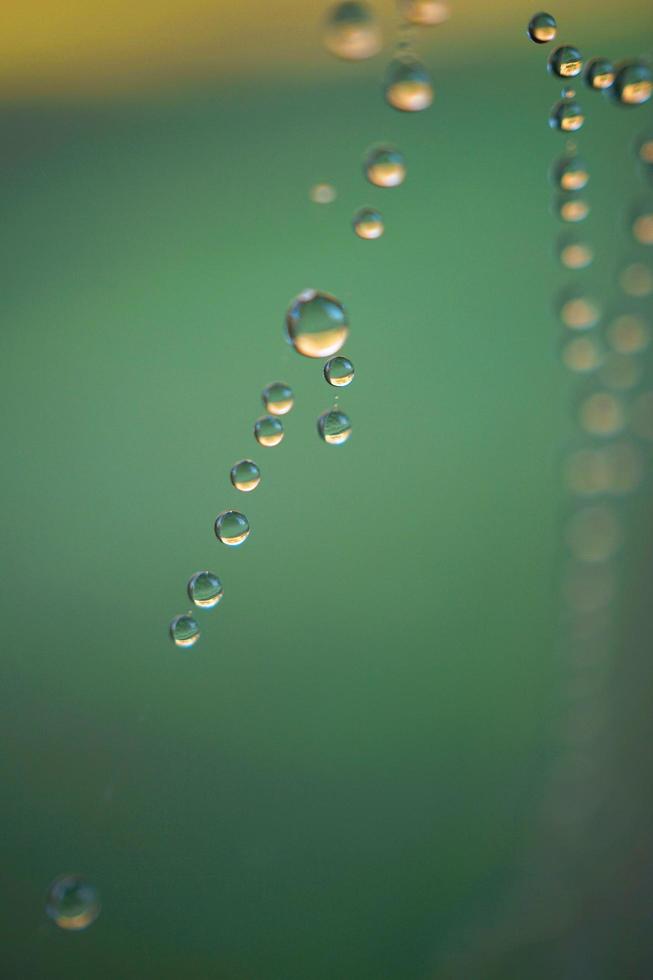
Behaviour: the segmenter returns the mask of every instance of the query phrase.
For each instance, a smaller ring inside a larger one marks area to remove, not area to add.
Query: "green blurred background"
[[[473,37],[436,30],[417,39],[438,91],[430,111],[406,117],[385,106],[378,86],[389,51],[360,66],[332,62],[319,46],[320,5],[294,12],[317,64],[251,66],[247,32],[265,33],[266,19],[242,23],[243,71],[195,80],[172,73],[165,83],[86,96],[84,88],[6,96],[2,110],[3,425],[3,873],[2,958],[6,978],[293,980],[647,976],[644,931],[614,885],[596,915],[582,898],[551,936],[549,900],[528,868],[541,849],[539,811],[560,748],[553,733],[571,695],[558,637],[558,447],[569,433],[572,392],[559,366],[552,298],[564,281],[552,251],[559,226],[549,209],[548,167],[565,142],[545,124],[559,87],[543,70],[547,53],[523,36],[531,7],[514,3],[486,40],[480,12]],[[620,210],[634,187],[632,138],[651,121],[650,108],[624,113],[594,94],[585,94],[588,121],[579,143],[592,164],[590,232],[599,256],[588,278],[599,290],[612,275],[622,233]],[[337,449],[319,443],[314,420],[332,401],[318,363],[299,358],[283,341],[282,322],[290,298],[309,285],[338,295],[350,312],[356,382],[339,397],[355,428],[349,444]],[[602,780],[608,797],[642,737],[630,699],[648,634],[641,571],[651,562],[644,500],[633,518],[639,548],[625,561],[632,657],[607,715],[625,740]],[[585,53],[619,57],[651,49],[650,25],[638,3],[586,16],[562,2],[553,11]],[[43,915],[48,882],[64,871],[82,872],[100,888],[104,911],[93,928],[79,935],[61,933]],[[225,601],[200,617],[203,637],[192,651],[176,651],[166,635],[168,620],[186,609],[185,582],[199,567],[215,570],[225,582]],[[251,433],[263,385],[279,378],[292,384],[297,398],[280,448],[258,449]],[[360,161],[368,144],[395,141],[406,154],[409,176],[402,188],[385,192],[365,184]],[[221,509],[242,506],[254,530],[244,547],[228,551],[215,540],[211,523]],[[504,938],[512,888],[526,874],[535,897],[530,929]],[[387,234],[377,242],[359,242],[350,229],[351,214],[364,203],[382,208]],[[231,463],[249,454],[262,465],[262,487],[244,498],[228,484]],[[651,868],[626,832],[617,839],[617,884],[628,866]],[[308,189],[320,179],[334,183],[339,198],[329,207],[310,203]],[[645,800],[632,793],[627,813],[642,816]],[[472,965],[456,966],[461,949]]]

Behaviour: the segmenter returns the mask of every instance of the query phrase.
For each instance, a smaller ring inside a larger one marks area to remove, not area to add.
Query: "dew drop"
[[[327,17],[324,39],[325,46],[330,53],[343,60],[354,61],[366,60],[380,52],[382,42],[380,29],[374,14],[367,4],[360,2],[342,2],[331,9]]]
[[[637,157],[646,168],[653,168],[653,134],[646,134],[638,139],[636,146]]]
[[[244,492],[250,492],[254,490],[259,486],[261,478],[260,470],[256,463],[249,459],[244,459],[234,464],[230,472],[230,480],[235,489]]]
[[[555,19],[551,14],[544,12],[539,12],[532,17],[528,25],[527,32],[530,39],[537,44],[543,44],[554,40],[557,34],[557,24]]]
[[[406,169],[403,154],[394,147],[387,145],[378,145],[370,148],[367,153],[364,164],[364,172],[369,182],[378,187],[389,188],[398,186],[402,184],[406,175]]]
[[[584,239],[577,235],[568,234],[561,237],[558,244],[558,255],[561,265],[569,270],[576,271],[586,268],[592,264],[594,257],[594,252],[592,246]]]
[[[221,542],[229,546],[237,546],[242,544],[248,537],[250,533],[250,528],[249,523],[245,515],[237,511],[229,510],[219,514],[215,521],[215,534]]]
[[[347,357],[341,356],[336,356],[328,361],[324,367],[324,377],[329,384],[336,387],[344,387],[349,385],[353,381],[355,373],[353,364]]]
[[[562,99],[552,107],[549,118],[549,124],[551,128],[564,132],[576,132],[581,129],[584,123],[585,119],[583,112],[579,104],[575,101],[571,99]]]
[[[565,291],[562,295],[559,302],[559,313],[562,323],[571,330],[586,330],[595,326],[601,316],[601,309],[597,301],[590,296],[572,291]]]
[[[346,442],[350,438],[352,429],[350,420],[346,414],[339,410],[333,409],[323,413],[318,419],[317,425],[319,434],[323,441],[330,445],[340,445]]]
[[[200,636],[200,629],[195,619],[190,614],[184,614],[174,617],[170,624],[169,628],[170,636],[176,646],[183,648],[189,648],[195,645]]]
[[[193,574],[189,580],[187,587],[188,596],[195,606],[202,609],[207,609],[214,608],[221,600],[223,596],[223,587],[221,582],[217,575],[209,571],[200,571]]]
[[[598,57],[590,60],[587,64],[585,74],[585,80],[588,86],[595,90],[605,90],[611,88],[614,83],[616,75],[615,68],[612,62],[602,57]]]
[[[633,216],[631,229],[633,237],[639,244],[648,246],[653,245],[653,202],[646,205],[641,206]]]
[[[400,0],[400,13],[409,23],[420,26],[435,26],[445,22],[450,16],[450,4],[444,0]]]
[[[311,187],[309,195],[311,200],[315,203],[320,204],[327,204],[331,203],[336,199],[337,195],[335,187],[328,183],[323,182],[315,184]]]
[[[254,429],[254,435],[258,443],[263,447],[273,447],[278,445],[282,440],[284,436],[284,431],[283,424],[280,418],[275,416],[266,415],[261,417],[255,422]]]
[[[272,415],[278,416],[282,416],[286,414],[292,409],[294,402],[293,390],[285,382],[276,382],[268,385],[262,392],[262,400],[266,410]]]
[[[404,53],[391,61],[387,70],[384,90],[386,102],[395,109],[406,112],[414,112],[421,111],[429,107],[433,103],[434,93],[431,77],[422,63],[412,55],[408,53]]]
[[[569,78],[578,76],[582,70],[583,64],[581,54],[575,47],[569,46],[562,46],[555,49],[548,58],[548,68],[551,73],[561,78]]]
[[[326,358],[338,352],[344,344],[349,334],[348,318],[344,308],[338,299],[330,294],[307,288],[292,301],[286,315],[286,337],[298,353],[311,358]]]
[[[372,208],[365,207],[358,210],[355,214],[352,220],[352,225],[357,236],[362,239],[368,240],[372,240],[380,238],[384,232],[383,218],[380,212]]]
[[[590,175],[587,164],[581,157],[574,155],[572,156],[564,157],[557,161],[553,167],[552,178],[555,184],[563,191],[578,191],[584,189],[588,183]]]
[[[98,892],[95,887],[82,877],[76,874],[65,874],[56,878],[49,887],[46,904],[46,913],[61,929],[72,931],[80,931],[88,927],[98,918],[101,908]]]
[[[653,94],[653,71],[649,65],[641,62],[631,62],[620,66],[617,72],[612,90],[616,99],[624,106],[637,106],[647,103]]]
[[[560,195],[555,203],[555,208],[562,221],[566,223],[578,223],[585,220],[590,212],[590,206],[587,200],[581,196],[571,193]]]

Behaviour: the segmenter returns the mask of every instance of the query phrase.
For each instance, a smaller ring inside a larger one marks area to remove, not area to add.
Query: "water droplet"
[[[353,217],[352,224],[356,234],[360,239],[372,240],[380,238],[384,232],[383,218],[380,212],[372,208],[365,207],[358,210]]]
[[[610,468],[604,449],[594,449],[584,448],[571,453],[566,462],[565,468],[566,482],[571,492],[577,495],[586,497],[599,495],[608,491],[611,477]]]
[[[337,195],[335,187],[328,183],[322,182],[314,185],[310,190],[310,198],[314,203],[323,204],[327,204],[331,203],[336,199]]]
[[[72,931],[79,931],[88,927],[96,920],[100,913],[101,907],[98,893],[95,887],[79,875],[73,874],[65,874],[56,878],[49,887],[46,904],[46,913],[60,928]]]
[[[400,0],[400,13],[409,23],[421,26],[436,26],[446,21],[450,16],[450,4],[444,0]]]
[[[257,441],[262,447],[273,447],[278,445],[282,440],[284,436],[283,424],[280,418],[270,415],[261,417],[255,422],[254,429],[254,434]]]
[[[567,290],[562,295],[559,302],[559,313],[562,323],[571,330],[586,330],[595,326],[601,316],[601,310],[597,301],[583,293]]]
[[[564,99],[572,99],[576,97],[576,92],[574,88],[569,87],[565,86],[561,91],[561,97]]]
[[[262,400],[266,409],[271,415],[282,416],[286,414],[292,409],[294,402],[293,390],[286,383],[280,382],[276,382],[268,385],[262,392]]]
[[[385,80],[385,98],[387,103],[395,109],[406,112],[415,112],[424,110],[432,104],[434,96],[432,81],[428,72],[422,63],[409,53],[406,52],[391,61],[388,67]]]
[[[327,50],[343,60],[356,61],[365,60],[380,52],[382,42],[380,29],[372,10],[363,2],[342,2],[331,9],[327,17],[324,41]]]
[[[562,46],[555,49],[549,57],[548,62],[549,71],[561,78],[567,78],[579,76],[583,66],[582,57],[579,51],[575,47],[569,46]]]
[[[242,544],[248,537],[250,533],[250,528],[249,523],[245,515],[237,511],[229,510],[219,514],[215,521],[215,531],[216,535],[221,542],[229,546],[237,546]]]
[[[238,490],[244,492],[250,492],[254,490],[259,486],[261,478],[260,470],[256,463],[249,459],[244,459],[234,464],[230,472],[230,477],[232,485]]]
[[[344,344],[349,334],[348,318],[343,306],[337,298],[329,294],[311,289],[306,289],[292,301],[286,315],[286,336],[297,352],[305,356],[315,358],[326,358],[338,352]]]
[[[596,613],[610,605],[616,593],[616,583],[614,570],[610,564],[599,564],[597,565],[575,565],[570,568],[567,574],[564,589],[565,598],[570,608],[578,613],[587,615]]]
[[[584,123],[585,118],[579,104],[573,100],[569,100],[563,99],[554,105],[551,110],[549,118],[549,124],[551,128],[566,132],[575,132],[581,129]]]
[[[396,187],[403,183],[406,173],[405,161],[402,153],[394,147],[387,145],[378,145],[370,148],[366,155],[364,166],[364,172],[369,182],[376,186],[385,188]]]
[[[608,489],[610,493],[617,495],[624,495],[632,492],[641,484],[644,474],[644,464],[642,455],[638,448],[629,442],[615,442],[603,448],[610,474]]]
[[[636,144],[636,151],[638,158],[647,169],[653,168],[653,134],[647,134],[639,138]]]
[[[532,17],[528,25],[527,33],[530,39],[536,43],[541,44],[547,43],[555,39],[557,32],[557,24],[555,19],[551,14],[544,12],[539,12]]]
[[[632,426],[634,431],[639,437],[648,441],[653,441],[653,391],[647,391],[638,396],[633,406],[632,419]]]
[[[344,443],[349,439],[352,430],[351,423],[347,415],[341,411],[334,409],[324,412],[318,419],[317,425],[320,437],[327,443],[331,445],[340,445]]]
[[[576,194],[561,194],[555,203],[555,207],[558,214],[562,221],[566,223],[578,223],[586,219],[590,211],[590,206],[587,200]]]
[[[171,622],[169,628],[170,636],[176,646],[184,648],[189,648],[195,645],[199,638],[200,634],[200,629],[195,619],[191,615],[183,614],[175,617]]]
[[[562,350],[562,359],[565,366],[574,373],[587,374],[597,369],[603,361],[603,351],[596,338],[587,336],[573,337],[564,343]]]
[[[620,522],[613,508],[605,503],[585,507],[574,514],[568,523],[566,537],[570,550],[576,559],[583,562],[594,563],[605,562],[615,554],[621,544],[622,534]]]
[[[602,437],[609,437],[616,434],[623,429],[626,420],[625,413],[622,403],[615,395],[605,391],[600,391],[592,394],[585,398],[580,405],[579,420],[582,428],[591,435]]]
[[[610,88],[614,83],[616,74],[614,64],[608,60],[602,57],[595,57],[587,63],[585,74],[585,80],[588,86],[595,90],[605,90]]]
[[[565,268],[576,271],[586,268],[593,262],[594,256],[594,252],[592,246],[582,238],[576,235],[568,234],[561,237],[558,244],[558,255],[561,263]]]
[[[587,164],[580,156],[575,156],[564,157],[558,160],[554,165],[552,173],[552,178],[554,182],[563,191],[578,191],[583,189],[587,185],[590,176]]]
[[[634,238],[639,244],[646,245],[653,245],[653,201],[651,203],[641,206],[633,216],[632,225],[632,233]]]
[[[609,389],[622,391],[629,390],[637,386],[642,376],[642,367],[641,360],[630,355],[613,352],[609,354],[601,368],[599,376],[602,384]]]
[[[188,596],[194,605],[202,609],[209,609],[215,607],[221,600],[223,596],[223,587],[221,582],[217,575],[209,571],[200,571],[193,574],[189,580],[187,587]]]
[[[650,328],[646,321],[640,316],[633,314],[625,314],[616,318],[608,327],[607,336],[610,346],[617,352],[623,354],[635,354],[645,350],[650,341]]]
[[[338,356],[329,360],[324,367],[324,377],[329,384],[336,387],[341,387],[348,386],[353,380],[355,373],[353,363],[347,358],[343,356]]]
[[[635,262],[626,266],[620,273],[619,280],[622,289],[627,295],[639,298],[647,297],[653,293],[653,270],[648,266],[640,262]]]
[[[631,62],[623,65],[618,68],[612,90],[616,98],[622,105],[635,106],[647,103],[653,94],[653,71],[649,65],[641,62]]]

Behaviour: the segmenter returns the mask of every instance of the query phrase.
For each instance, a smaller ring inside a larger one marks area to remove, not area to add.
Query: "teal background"
[[[4,109],[1,196],[3,282],[3,621],[5,910],[2,925],[6,977],[310,980],[445,977],[451,945],[474,943],[474,923],[490,923],[537,842],[537,810],[557,751],[551,731],[568,695],[558,647],[558,448],[570,431],[572,391],[557,362],[558,328],[551,311],[555,291],[566,282],[553,257],[559,224],[549,212],[548,164],[565,143],[545,122],[559,88],[542,69],[547,52],[524,43],[434,72],[438,95],[430,112],[403,117],[383,105],[373,67],[336,66],[330,79],[247,80],[111,104]],[[592,164],[592,214],[586,225],[600,257],[587,278],[601,291],[626,240],[619,217],[634,185],[631,142],[650,112],[623,113],[594,94],[582,94],[589,121],[579,143]],[[288,300],[308,285],[337,294],[350,312],[355,382],[338,400],[353,420],[353,438],[341,449],[319,443],[314,420],[332,402],[320,365],[297,356],[282,340]],[[84,935],[62,934],[43,917],[44,893],[53,877],[68,870],[84,873],[102,892],[103,915]],[[226,595],[218,610],[198,613],[203,637],[192,651],[176,651],[165,634],[171,616],[186,609],[185,581],[204,566],[222,576]],[[474,977],[623,976],[625,958],[644,976],[615,940],[614,957],[586,973],[563,956],[566,972],[552,973],[548,950],[476,964]],[[264,384],[288,380],[297,395],[281,447],[260,450],[251,436]],[[403,188],[382,192],[365,183],[360,165],[367,145],[386,138],[402,146],[410,173]],[[211,524],[220,509],[242,506],[254,530],[244,547],[228,551],[215,540]],[[351,214],[364,203],[382,208],[385,238],[361,243],[350,229]],[[232,462],[249,454],[260,463],[264,479],[255,494],[239,495],[228,482]],[[333,206],[313,205],[307,191],[318,180],[332,180],[339,192]],[[641,544],[626,573],[636,582],[651,556]],[[614,52],[641,50],[642,36],[614,40]]]

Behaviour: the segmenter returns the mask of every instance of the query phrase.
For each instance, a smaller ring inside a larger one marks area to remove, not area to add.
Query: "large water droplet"
[[[292,301],[286,315],[286,337],[298,353],[311,358],[326,358],[338,352],[344,344],[349,334],[348,318],[344,308],[337,298],[329,294],[311,289],[306,289]]]
[[[551,54],[548,60],[548,67],[550,72],[561,78],[569,78],[578,76],[582,70],[583,64],[582,58],[580,52],[575,47],[569,46],[562,46],[555,49]]]
[[[292,409],[294,402],[293,392],[289,385],[283,382],[275,382],[266,386],[262,393],[262,401],[267,411],[272,415],[281,416],[286,414]]]
[[[370,148],[365,156],[364,171],[368,181],[376,186],[385,188],[396,187],[403,183],[406,173],[405,161],[402,153],[394,147],[387,145],[378,145]]]
[[[257,441],[262,447],[273,447],[278,445],[284,438],[284,431],[283,424],[280,418],[268,415],[260,417],[255,423],[254,428],[254,434]]]
[[[237,546],[242,544],[248,537],[250,533],[250,528],[249,523],[245,515],[237,511],[229,510],[219,514],[215,521],[215,534],[221,542],[229,546]]]
[[[549,118],[549,124],[551,128],[564,132],[575,132],[581,129],[584,123],[585,119],[583,112],[579,104],[574,99],[562,99],[552,107]]]
[[[614,83],[616,75],[615,68],[612,62],[600,56],[589,61],[586,67],[585,76],[585,80],[588,86],[595,90],[605,90],[610,88]]]
[[[547,43],[555,39],[557,32],[557,24],[555,18],[551,14],[544,12],[539,12],[532,17],[528,25],[527,33],[530,39],[536,43],[541,44]]]
[[[394,108],[406,112],[415,112],[423,110],[430,106],[434,97],[433,85],[429,73],[421,62],[409,53],[404,53],[391,61],[387,70],[385,82],[385,98],[387,103]]]
[[[351,423],[348,417],[344,412],[333,409],[322,414],[318,419],[317,425],[319,434],[323,441],[330,445],[340,445],[344,443],[349,439],[352,430]]]
[[[189,580],[187,587],[188,596],[195,606],[202,609],[209,609],[215,607],[221,600],[223,596],[223,587],[221,582],[217,575],[209,571],[200,571],[193,574]]]
[[[324,377],[329,384],[336,387],[344,387],[349,385],[353,380],[355,372],[353,364],[347,357],[341,356],[337,356],[329,360],[324,367]]]
[[[91,925],[97,918],[100,913],[101,906],[97,889],[85,879],[76,874],[66,874],[58,877],[52,882],[48,891],[46,906],[46,913],[60,928],[71,931],[80,931]]]
[[[183,614],[175,617],[171,622],[169,628],[170,636],[176,646],[183,648],[189,648],[195,645],[199,638],[200,634],[199,626],[194,618],[188,614]]]
[[[620,66],[617,72],[612,90],[616,99],[624,106],[637,106],[647,103],[653,94],[653,71],[649,65],[641,62],[631,62]]]
[[[368,59],[378,53],[381,48],[381,32],[374,14],[367,4],[360,2],[342,2],[331,9],[327,17],[324,38],[325,46],[331,53],[344,60],[355,61]]]
[[[384,227],[382,215],[378,210],[369,207],[365,207],[358,210],[354,215],[352,222],[353,227],[356,234],[359,238],[367,240],[372,240],[380,238],[384,232]]]
[[[230,477],[232,485],[238,490],[244,492],[251,492],[259,486],[261,478],[260,469],[254,461],[248,459],[244,459],[234,464],[230,472]]]

